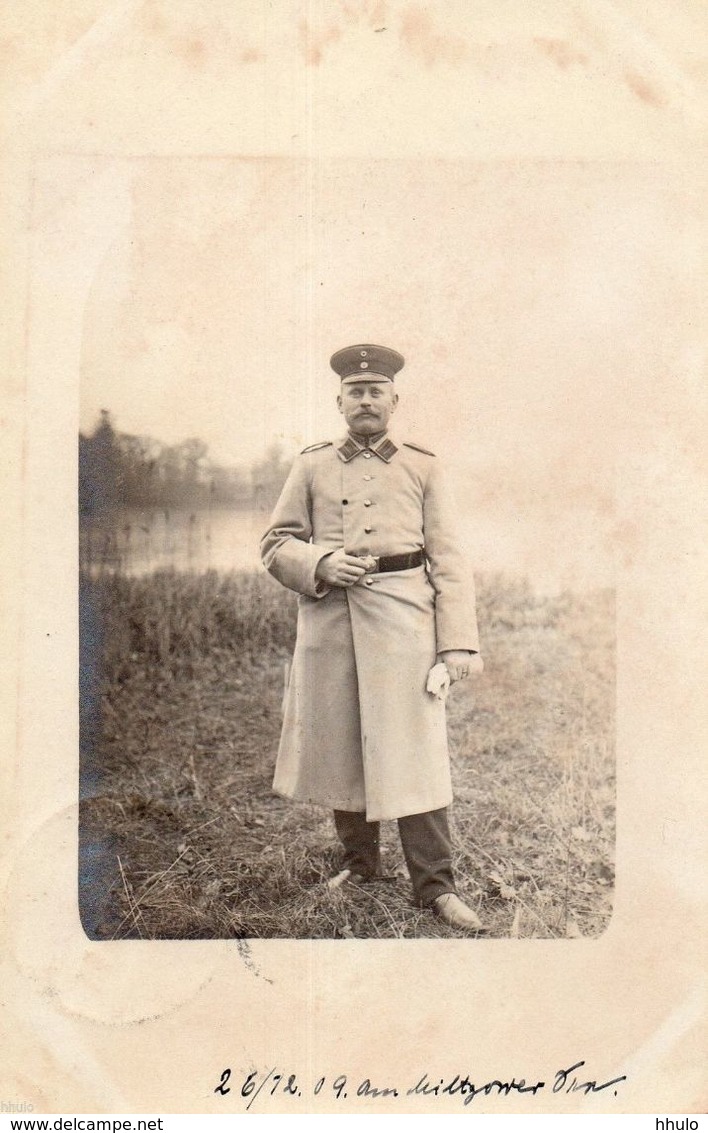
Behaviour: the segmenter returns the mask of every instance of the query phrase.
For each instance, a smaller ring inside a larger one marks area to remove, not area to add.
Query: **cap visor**
[[[341,379],[341,384],[352,384],[365,382],[374,383],[393,383],[393,378],[370,371],[361,371],[361,372],[348,375]]]

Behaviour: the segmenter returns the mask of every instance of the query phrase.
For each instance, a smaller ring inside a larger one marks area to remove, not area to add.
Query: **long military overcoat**
[[[472,575],[458,544],[455,509],[436,456],[412,444],[397,444],[387,435],[367,449],[350,437],[306,449],[296,459],[261,543],[262,560],[272,576],[299,594],[297,636],[273,787],[282,796],[335,809],[366,812],[369,821],[390,819],[444,807],[452,800],[444,704],[425,690],[428,673],[440,650],[479,650]],[[354,555],[390,555],[424,549],[426,564],[402,571],[368,574],[350,588],[328,588],[314,577],[321,557],[342,547]]]

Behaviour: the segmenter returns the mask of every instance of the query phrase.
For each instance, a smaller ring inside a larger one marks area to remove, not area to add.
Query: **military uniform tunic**
[[[387,435],[365,448],[351,437],[307,449],[297,457],[261,543],[263,563],[276,580],[299,593],[297,634],[273,789],[283,796],[340,810],[365,811],[369,821],[395,818],[441,808],[452,800],[444,704],[426,691],[427,675],[440,650],[478,650],[473,581],[457,538],[455,510],[437,457],[411,444],[397,444]],[[424,550],[426,564],[401,571],[368,573],[350,588],[327,587],[314,576],[322,556],[343,547],[349,554],[383,556]]]

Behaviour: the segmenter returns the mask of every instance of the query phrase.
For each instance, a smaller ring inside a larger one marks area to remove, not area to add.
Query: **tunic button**
[[[371,533],[372,531],[372,527],[368,526],[364,528],[365,533]]]
[[[364,499],[364,506],[366,507],[370,507],[372,502],[370,499],[366,499],[365,501]]]
[[[371,481],[373,477],[371,475],[367,474],[363,476],[363,480],[366,481]]]
[[[371,454],[369,451],[365,451],[363,454],[363,455],[365,459],[369,459],[371,458]]]
[[[373,580],[369,578],[365,579],[365,584],[368,586],[372,586],[373,584]]]

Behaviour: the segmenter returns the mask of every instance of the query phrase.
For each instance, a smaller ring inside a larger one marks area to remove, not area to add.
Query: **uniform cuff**
[[[321,579],[317,578],[316,573],[318,566],[323,559],[329,557],[333,552],[329,551],[320,555],[314,564],[312,580],[313,584],[312,592],[312,596],[316,598],[323,598],[331,589],[330,585]]]

